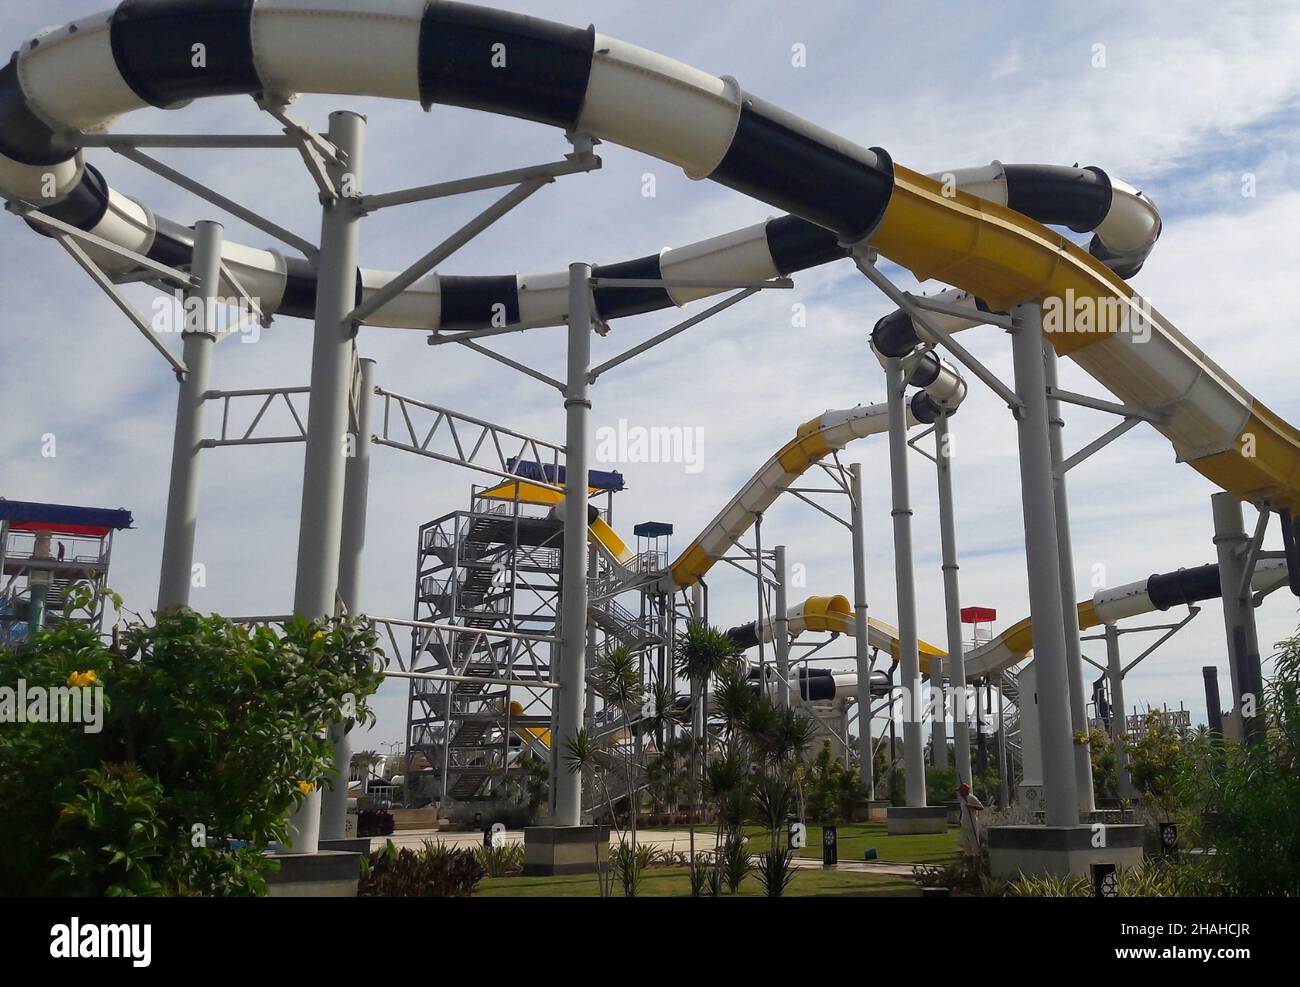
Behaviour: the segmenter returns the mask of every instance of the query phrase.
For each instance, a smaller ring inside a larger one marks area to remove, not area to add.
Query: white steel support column
[[[588,465],[588,445],[591,407],[589,374],[593,310],[590,264],[576,263],[569,266],[568,377],[564,404],[566,411],[566,469],[561,596],[561,632],[556,749],[556,825],[577,827],[581,822],[582,781],[580,774],[568,771],[564,758],[567,743],[582,729],[586,667],[586,628],[588,597],[587,569]]]
[[[850,512],[854,581],[855,651],[857,679],[860,779],[869,800],[875,800],[875,789],[871,707],[871,663],[869,655],[868,608],[866,574],[865,517],[860,462],[849,465],[850,479]]]
[[[322,220],[307,432],[294,605],[295,612],[308,620],[331,616],[336,612],[343,520],[349,402],[355,327],[345,320],[356,306],[361,214],[356,203],[362,191],[365,118],[347,110],[330,114],[329,140],[339,149],[341,164],[328,164],[328,173],[339,196],[325,201]],[[296,852],[315,852],[318,843],[321,799],[318,787],[291,817],[291,847]]]
[[[1234,720],[1241,729],[1241,742],[1249,742],[1251,735],[1249,720],[1243,716],[1244,702],[1260,683],[1260,658],[1256,623],[1249,579],[1246,569],[1251,539],[1244,527],[1241,503],[1229,493],[1212,494],[1214,541],[1218,559],[1230,678],[1232,687]],[[1255,696],[1254,705],[1258,708],[1262,697]]]
[[[946,674],[952,697],[954,756],[958,782],[971,783],[971,765],[967,691],[962,632],[958,558],[955,533],[955,520],[952,472],[953,442],[950,430],[949,414],[946,410],[941,412],[935,424],[938,495],[947,640]],[[943,762],[935,761],[938,767],[947,767],[946,749]],[[932,684],[936,677],[932,674]]]
[[[374,383],[374,360],[364,359],[359,362],[359,399],[356,412],[357,428],[345,469],[345,485],[338,595],[350,615],[361,613],[361,577],[366,531],[371,445],[371,411]],[[348,803],[347,789],[352,751],[348,724],[339,723],[330,728],[334,745],[334,790],[326,789],[322,795],[321,838],[326,839],[342,839],[345,835],[346,812]]]
[[[1059,399],[1049,398],[1048,403],[1050,449],[1053,474],[1053,490],[1058,549],[1072,732],[1075,737],[1090,734],[1083,672],[1066,480],[1062,465],[1064,460],[1063,443],[1064,422]],[[1075,743],[1073,749],[1075,781],[1081,811],[1091,814],[1095,809],[1090,745]],[[1048,388],[1058,388],[1058,358],[1054,347],[1044,339],[1044,376]]]
[[[1041,307],[1030,302],[1013,307],[1012,314],[1018,324],[1012,335],[1015,387],[1021,406],[1017,411],[1019,454],[1031,618],[1033,624],[1039,706],[1039,726],[1047,825],[1074,826],[1079,824],[1079,805],[1076,791],[1060,569],[1052,474],[1051,446],[1044,361]]]
[[[197,324],[189,325],[187,312],[182,347],[182,358],[187,371],[181,381],[178,394],[167,511],[164,529],[158,601],[159,612],[189,606],[199,497],[199,467],[200,443],[203,437],[204,404],[209,385],[212,354],[216,339],[215,312],[212,300],[220,295],[220,270],[223,235],[222,224],[201,220],[195,227],[192,273],[199,283],[186,299],[199,299]]]
[[[899,671],[905,706],[903,716],[906,806],[921,807],[926,806],[926,786],[922,729],[922,685],[920,677],[911,530],[911,521],[905,393],[906,387],[905,376],[900,359],[891,358],[886,361],[886,373],[896,590],[900,649]]]
[[[1116,756],[1117,794],[1122,799],[1130,799],[1134,797],[1127,750],[1125,722],[1126,717],[1119,629],[1113,624],[1106,624],[1104,630],[1107,654],[1107,673],[1110,687],[1111,719],[1111,735]]]
[[[775,605],[776,611],[774,625],[775,654],[778,680],[777,701],[781,707],[788,708],[792,705],[789,687],[789,653],[790,641],[788,616],[786,547],[782,544],[774,549],[774,563],[776,572],[775,587]]]

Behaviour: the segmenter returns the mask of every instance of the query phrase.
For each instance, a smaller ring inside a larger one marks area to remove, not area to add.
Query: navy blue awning
[[[110,530],[121,530],[133,527],[133,518],[130,511],[122,509],[107,509],[7,500],[0,497],[0,521],[9,521],[12,527],[27,530],[40,530],[63,531],[74,533],[105,533]]]
[[[634,526],[634,535],[638,537],[651,538],[656,538],[670,536],[673,534],[674,529],[672,524],[659,522],[645,522]]]
[[[564,485],[567,471],[564,466],[558,466],[558,479],[556,475],[556,467],[552,464],[541,465],[535,461],[520,460],[513,457],[507,460],[507,470],[513,474],[525,478],[558,485]],[[587,473],[589,478],[588,487],[603,491],[620,491],[626,488],[622,474],[616,472],[592,470]]]

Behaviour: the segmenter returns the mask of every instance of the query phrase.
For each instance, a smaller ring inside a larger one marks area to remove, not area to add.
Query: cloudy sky
[[[1300,8],[1210,2],[1173,17],[1167,5],[1097,2],[1086,5],[918,3],[571,0],[501,0],[502,7],[598,29],[738,80],[749,90],[861,144],[884,146],[898,162],[926,172],[998,161],[1094,164],[1148,192],[1162,208],[1166,231],[1135,286],[1254,395],[1292,422],[1300,419],[1291,365],[1294,318],[1282,308],[1297,264]],[[176,384],[167,367],[53,242],[36,238],[12,217],[0,233],[0,294],[6,311],[0,408],[0,497],[130,508],[137,528],[118,537],[112,583],[136,609],[155,603]],[[795,428],[825,410],[883,400],[882,373],[867,348],[867,333],[889,304],[845,261],[799,277],[795,292],[766,292],[602,378],[594,390],[594,423],[703,428],[703,471],[688,474],[682,465],[621,465],[630,486],[616,501],[616,527],[650,519],[675,523],[679,550]],[[771,209],[628,150],[603,145],[604,170],[551,185],[444,265],[442,274],[558,271],[574,260],[619,261],[763,220]],[[1214,560],[1208,482],[1183,465],[1156,432],[1142,426],[1069,475],[1079,595],[1089,595],[1096,572],[1111,586]],[[196,556],[209,574],[193,605],[229,614],[277,612],[291,607],[301,479],[301,445],[206,452]],[[963,603],[996,607],[1001,628],[1028,612],[1014,422],[995,396],[977,384],[953,428]],[[295,112],[323,129],[329,110],[346,106],[368,114],[368,187],[375,192],[558,158],[568,147],[550,128],[463,111],[376,101],[304,97]],[[366,328],[360,341],[383,386],[562,442],[563,412],[557,393],[466,350],[426,346],[423,334]],[[371,614],[410,616],[417,525],[466,504],[473,475],[392,450],[374,452],[363,605]],[[320,220],[311,182],[291,152],[161,153],[161,157],[315,240]],[[1228,691],[1221,610],[1211,602],[1192,626],[1128,677],[1129,704],[1184,703],[1203,719],[1200,666],[1218,664]],[[789,497],[766,516],[764,544],[787,544],[791,562],[806,566],[809,594],[852,593],[849,545],[843,529]],[[492,200],[491,193],[382,213],[364,224],[363,264],[399,270]],[[283,319],[256,346],[227,341],[216,351],[216,389],[307,384],[311,325]],[[851,446],[845,459],[865,464],[870,604],[878,617],[895,620],[886,445],[880,438]],[[916,456],[912,472],[921,635],[944,642],[933,472]],[[246,98],[132,116],[129,130],[273,132]],[[207,205],[102,150],[89,154],[117,187],[186,223],[213,215]],[[0,8],[0,32],[14,48],[38,27],[92,13],[95,0],[10,1]],[[724,627],[753,618],[752,585],[732,569],[712,576],[712,618]],[[548,328],[495,345],[509,355],[561,376],[563,332]],[[598,362],[675,322],[678,313],[627,319],[593,348]],[[1296,627],[1294,599],[1278,592],[1258,612],[1264,649]],[[403,735],[404,690],[386,685],[370,747]],[[982,328],[962,342],[1007,380],[1011,349],[1000,332]],[[1106,416],[1070,409],[1066,447],[1076,449],[1111,425]],[[1098,384],[1064,362],[1062,386],[1105,396]],[[223,216],[230,239],[268,246],[265,235]],[[807,328],[791,328],[791,305],[807,306]],[[44,434],[57,435],[57,457],[42,457]],[[805,46],[806,66],[792,65],[793,46]],[[642,196],[645,175],[655,175],[655,197]],[[131,290],[148,307],[150,290]]]

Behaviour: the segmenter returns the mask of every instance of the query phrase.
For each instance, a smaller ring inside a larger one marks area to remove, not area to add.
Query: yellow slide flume
[[[544,506],[557,507],[565,501],[563,491],[525,480],[509,480],[483,492],[480,496],[490,499]],[[620,536],[601,517],[597,516],[588,523],[589,539],[597,543],[620,564],[626,566],[632,563],[635,556]],[[589,494],[593,495],[599,492],[596,488],[589,488]]]
[[[964,192],[946,195],[939,182],[897,165],[893,193],[881,222],[869,241],[881,254],[911,270],[919,280],[937,279],[974,294],[994,309],[1046,298],[1092,300],[1096,330],[1087,332],[1050,332],[1047,336],[1059,354],[1069,356],[1128,405],[1168,412],[1168,418],[1154,426],[1172,442],[1179,457],[1216,485],[1244,501],[1268,500],[1275,510],[1300,506],[1300,432],[1258,402],[1102,263],[1064,237],[1020,213]],[[1145,338],[1119,322],[1123,316],[1150,334]],[[1105,303],[1120,300],[1114,308]]]

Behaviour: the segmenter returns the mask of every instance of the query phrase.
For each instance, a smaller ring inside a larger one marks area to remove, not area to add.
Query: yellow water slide
[[[563,518],[564,496],[563,490],[525,480],[508,480],[483,492],[481,496],[489,499],[551,507],[557,517]],[[635,555],[623,540],[598,513],[593,512],[588,523],[589,541],[603,551],[613,560],[626,567],[633,563]],[[589,494],[594,495],[600,491],[589,487]]]

